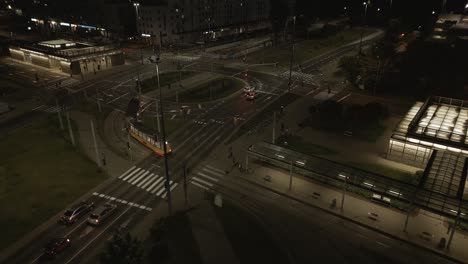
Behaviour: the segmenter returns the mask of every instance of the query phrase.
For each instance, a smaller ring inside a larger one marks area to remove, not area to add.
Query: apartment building
[[[137,31],[147,43],[155,45],[165,45],[183,43],[203,42],[247,32],[252,32],[262,30],[269,30],[271,27],[270,18],[270,0],[183,0],[149,1],[150,0],[139,3],[134,3],[137,22]]]

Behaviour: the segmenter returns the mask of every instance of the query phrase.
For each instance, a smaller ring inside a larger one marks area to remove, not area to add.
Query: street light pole
[[[294,59],[294,39],[296,23],[296,16],[294,16],[293,19],[293,30],[291,38],[291,49],[290,64],[290,68],[288,86],[288,92],[290,92],[291,91],[292,79],[293,57]]]
[[[272,131],[272,144],[275,144],[276,134],[276,112],[273,112],[273,116]]]
[[[340,174],[340,176],[343,176],[344,178],[344,182],[342,196],[341,207],[341,211],[345,210],[344,209],[344,204],[346,192],[347,186],[347,181],[348,177],[345,175]]]
[[[291,190],[292,186],[292,182],[293,166],[293,161],[291,161],[290,166],[290,173],[289,186],[289,190]]]
[[[162,100],[162,93],[160,85],[159,72],[158,61],[156,61],[156,67],[157,83],[158,85],[160,102],[159,105],[161,117],[161,126],[162,140],[164,157],[165,169],[165,186],[167,195],[168,207],[168,211],[169,215],[172,215],[172,203],[170,185],[170,178],[168,164],[167,148],[166,143],[165,127],[164,120],[164,116]]]
[[[363,27],[366,23],[366,21],[368,5],[370,5],[370,0],[367,2],[363,2],[364,7],[365,7],[363,19]],[[363,40],[364,28],[363,29],[362,27],[361,33],[359,47],[359,55],[363,54],[362,53],[362,44]]]

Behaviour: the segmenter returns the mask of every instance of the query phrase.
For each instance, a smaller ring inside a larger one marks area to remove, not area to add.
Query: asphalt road
[[[258,218],[280,245],[287,250],[295,263],[419,263],[453,263],[441,257],[401,241],[393,239],[371,230],[347,221],[318,209],[298,202],[255,185],[242,179],[227,176],[209,191],[223,194],[225,198],[234,201],[243,208]]]
[[[50,239],[58,237],[69,237],[73,245],[56,259],[54,263],[79,263],[81,257],[94,248],[102,247],[116,228],[123,226],[130,227],[141,221],[147,215],[149,210],[164,200],[165,192],[162,184],[164,180],[154,181],[156,185],[149,191],[138,186],[147,178],[157,175],[161,178],[164,174],[163,160],[151,155],[139,163],[127,173],[118,178],[112,179],[96,190],[94,194],[89,197],[98,206],[110,200],[118,205],[118,211],[111,219],[98,228],[85,225],[85,218],[70,226],[66,226],[53,223],[46,227],[42,232],[38,234],[15,255],[8,259],[7,263],[33,263],[37,261],[42,252],[43,247]],[[190,118],[187,126],[173,134],[169,139],[174,149],[169,159],[170,174],[173,181],[170,187],[177,188],[182,177],[182,164],[186,163],[189,167],[193,167],[230,133],[235,128],[231,117],[242,116],[246,119],[283,92],[286,88],[282,82],[268,76],[251,74],[256,79],[256,83],[263,83],[263,87],[267,87],[268,94],[264,94],[252,102],[247,101],[241,94],[221,104],[211,105]],[[90,90],[99,89],[103,93],[113,91],[113,99],[108,98],[103,101],[121,110],[132,95],[129,91],[133,86],[135,72],[125,72],[103,80],[97,80],[83,84],[78,87]],[[214,71],[221,73],[236,75],[235,71],[216,67]],[[149,66],[139,72],[143,74],[149,74],[153,71]],[[277,215],[278,219],[284,219],[284,217]],[[129,173],[140,176],[136,178]],[[203,123],[195,122],[204,119]],[[135,171],[137,167],[141,171]],[[202,65],[199,70],[203,69]],[[131,178],[132,182],[128,182]],[[243,191],[251,189],[247,188]]]
[[[145,208],[153,208],[163,200],[164,192],[163,179],[155,187],[156,193],[148,192],[137,187],[135,183],[131,184],[125,180],[116,178],[108,182],[95,192],[99,194],[103,194],[104,198],[94,195],[90,198],[98,206],[108,201],[110,197],[127,201],[126,205],[114,201],[119,207],[117,214],[106,223],[98,228],[87,226],[84,218],[70,226],[66,226],[53,223],[33,239],[13,257],[9,259],[7,263],[31,263],[36,261],[41,254],[43,246],[50,240],[57,237],[67,237],[71,239],[73,245],[55,260],[56,263],[78,263],[79,257],[89,248],[93,248],[97,245],[102,245],[115,229],[125,223],[130,226],[144,218],[148,211],[132,206],[127,206],[130,202],[145,206]],[[176,183],[180,182],[182,175],[182,164],[187,163],[189,167],[193,166],[230,133],[234,127],[234,123],[229,121],[232,116],[239,115],[247,111],[253,113],[255,109],[269,102],[268,97],[261,97],[253,102],[247,102],[243,96],[239,95],[213,109],[200,114],[201,118],[209,122],[203,123],[194,122],[198,119],[188,120],[189,124],[184,129],[178,131],[169,139],[174,149],[169,161],[171,179]],[[164,175],[162,159],[154,156],[150,156],[138,164],[137,167],[160,176]],[[225,119],[225,122],[215,122],[211,120]],[[143,182],[144,178],[140,177]]]

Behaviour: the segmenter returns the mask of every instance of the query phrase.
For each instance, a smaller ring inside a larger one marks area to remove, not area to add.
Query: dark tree
[[[143,258],[144,252],[142,242],[132,237],[128,232],[124,234],[118,230],[113,236],[111,241],[107,245],[105,250],[102,254],[100,260],[100,264],[138,264],[143,263]]]
[[[284,28],[285,23],[288,16],[288,13],[289,7],[286,1],[287,0],[270,0],[271,6],[271,15],[274,38],[275,43],[277,43],[278,37],[278,35]]]

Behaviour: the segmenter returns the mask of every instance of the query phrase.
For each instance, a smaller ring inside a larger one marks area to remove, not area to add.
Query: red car
[[[44,249],[44,253],[41,257],[40,259],[43,260],[54,258],[56,255],[62,252],[66,249],[71,245],[70,239],[66,238],[56,238],[49,242]]]
[[[258,96],[257,93],[253,92],[249,92],[245,94],[247,95],[246,96],[247,100],[253,100]]]

